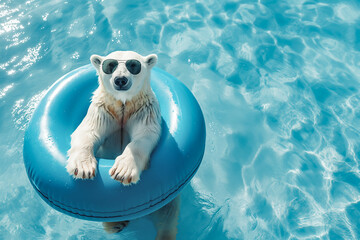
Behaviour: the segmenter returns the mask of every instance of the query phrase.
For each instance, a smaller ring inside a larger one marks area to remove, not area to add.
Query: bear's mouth
[[[120,91],[125,91],[129,89],[130,89],[130,88],[132,84],[131,82],[127,83],[126,85],[122,86],[118,86],[114,84],[113,85],[115,90]]]

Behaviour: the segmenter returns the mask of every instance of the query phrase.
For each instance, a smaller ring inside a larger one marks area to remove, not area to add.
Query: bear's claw
[[[110,175],[113,179],[118,181],[125,185],[128,185],[136,183],[140,180],[139,179],[141,171],[137,165],[132,155],[133,154],[123,154],[116,158],[115,163],[109,172]]]
[[[70,155],[68,161],[66,168],[68,173],[74,177],[76,179],[93,179],[95,176],[97,162],[95,158],[95,157],[92,156],[88,154],[80,152],[75,152]]]

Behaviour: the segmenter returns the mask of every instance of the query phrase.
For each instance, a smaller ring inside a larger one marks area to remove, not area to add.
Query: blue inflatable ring
[[[140,181],[136,184],[129,186],[124,186],[110,177],[108,173],[115,159],[98,159],[98,167],[96,177],[92,180],[73,179],[66,171],[67,151],[70,147],[70,136],[80,123],[86,114],[92,93],[98,86],[96,71],[90,64],[69,73],[57,81],[48,91],[37,107],[30,122],[24,138],[24,162],[28,176],[32,185],[39,194],[49,205],[62,212],[77,218],[103,222],[129,220],[144,216],[160,208],[174,199],[184,186],[195,174],[201,162],[204,153],[205,143],[205,127],[204,120],[200,107],[191,92],[178,80],[162,70],[156,68],[152,69],[151,84],[160,104],[162,119],[162,134],[158,145],[152,154],[150,162],[150,168],[142,172]]]

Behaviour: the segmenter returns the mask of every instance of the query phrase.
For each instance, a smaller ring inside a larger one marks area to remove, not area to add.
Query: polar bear
[[[122,154],[116,157],[115,162],[109,173],[111,177],[125,185],[135,184],[139,181],[141,173],[147,165],[151,154],[159,139],[161,132],[161,120],[159,104],[150,86],[150,74],[151,70],[157,61],[157,57],[154,53],[145,57],[131,51],[116,51],[105,57],[97,55],[92,55],[90,59],[92,64],[96,68],[99,78],[99,86],[93,94],[92,101],[85,117],[81,123],[71,136],[71,147],[68,151],[68,160],[66,168],[69,174],[78,179],[91,179],[96,175],[97,161],[94,154],[104,142],[106,138],[115,132],[120,131],[120,134],[127,131],[130,141],[123,150]],[[120,145],[123,140],[122,136]]]
[[[71,136],[71,147],[68,153],[68,160],[66,168],[69,174],[78,179],[91,179],[95,177],[97,163],[95,155],[106,155],[102,147],[115,134],[121,135],[120,140],[114,143],[121,145],[122,153],[115,158],[115,162],[109,173],[111,177],[125,185],[135,184],[140,178],[141,173],[147,165],[151,153],[158,142],[161,132],[161,120],[159,104],[150,86],[150,71],[157,61],[157,57],[154,53],[145,57],[131,51],[116,51],[105,57],[93,54],[90,59],[99,76],[99,86],[93,95],[91,104],[85,117],[81,123]],[[176,239],[177,225],[180,207],[179,196],[170,203],[150,215],[150,217],[154,223],[157,231],[156,239]],[[105,230],[110,233],[118,232],[128,225],[129,221],[107,222],[103,223]]]

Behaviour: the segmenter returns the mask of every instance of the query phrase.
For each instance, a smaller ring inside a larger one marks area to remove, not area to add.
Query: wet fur
[[[93,55],[91,60],[98,72],[99,76],[99,86],[93,95],[91,104],[85,117],[79,126],[71,136],[71,147],[68,153],[69,157],[67,166],[66,167],[69,174],[78,179],[92,179],[96,173],[97,162],[94,154],[103,143],[108,136],[117,131],[126,131],[129,135],[131,140],[120,155],[116,157],[115,162],[109,173],[112,178],[126,185],[133,184],[139,181],[141,173],[147,165],[152,151],[156,145],[160,136],[161,130],[160,121],[161,121],[159,104],[150,86],[150,73],[151,69],[155,64],[157,59],[156,55],[151,55],[144,57],[133,52],[116,52],[109,55],[109,58],[124,60],[125,59],[138,59],[142,64],[141,74],[134,76],[128,73],[124,67],[121,67],[110,76],[102,72],[101,66],[101,62],[108,57],[102,57],[97,55]],[[124,91],[116,91],[111,88],[111,81],[117,76],[125,76],[134,81],[131,89]]]

